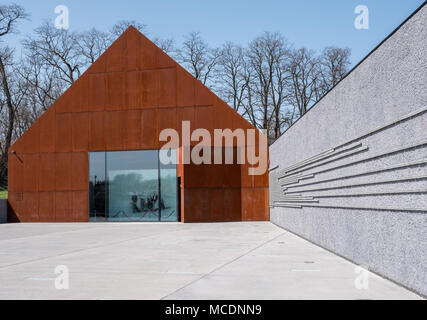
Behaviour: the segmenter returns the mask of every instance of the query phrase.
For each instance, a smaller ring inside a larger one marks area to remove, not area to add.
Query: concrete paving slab
[[[421,299],[417,295],[389,281],[370,273],[368,290],[356,289],[355,281],[359,274],[355,273],[355,265],[331,253],[266,222],[248,223],[187,224],[171,223],[103,223],[81,224],[9,224],[0,226],[0,299],[250,299]],[[55,268],[61,264],[69,269],[69,290],[55,290]]]

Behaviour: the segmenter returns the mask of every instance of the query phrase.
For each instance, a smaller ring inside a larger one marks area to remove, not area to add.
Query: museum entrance
[[[163,221],[167,222],[178,221],[177,175],[176,164],[163,164],[159,157],[162,152],[167,152],[169,157],[176,159],[176,150],[140,150],[136,151],[90,152],[89,157],[89,215],[90,221],[133,222],[156,222]]]

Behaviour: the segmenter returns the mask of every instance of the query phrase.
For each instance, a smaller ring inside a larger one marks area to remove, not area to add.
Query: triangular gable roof
[[[10,149],[25,153],[46,152],[65,152],[72,151],[73,146],[61,148],[61,144],[67,145],[68,141],[57,141],[60,136],[67,136],[67,132],[70,128],[68,122],[72,121],[69,114],[76,113],[147,109],[164,109],[165,115],[168,108],[177,108],[177,115],[170,115],[170,123],[173,117],[186,117],[197,126],[209,129],[216,128],[254,128],[252,125],[183,68],[135,28],[131,26],[99,57],[15,143]],[[102,149],[102,147],[92,148],[88,149]],[[194,113],[189,109],[194,108]],[[159,121],[169,119],[163,118]]]

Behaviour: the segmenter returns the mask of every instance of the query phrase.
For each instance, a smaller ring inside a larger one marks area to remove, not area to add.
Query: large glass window
[[[161,221],[177,221],[178,217],[177,198],[177,171],[175,163],[163,164],[160,160],[160,173],[161,207]],[[177,159],[176,150],[160,150],[160,153],[164,152],[168,152],[170,158]]]
[[[159,182],[158,155],[158,151],[127,151],[123,152],[107,152],[107,159],[108,195],[108,217],[110,221],[158,221],[160,213],[159,210]]]
[[[90,202],[89,207],[89,213],[90,221],[105,221],[106,217],[106,176],[105,159],[106,155],[105,152],[94,152],[90,154],[89,161],[90,161],[89,184],[89,200]]]
[[[145,150],[142,151],[98,152],[90,154],[90,191],[94,196],[90,196],[90,220],[125,221],[177,221],[177,191],[176,164],[164,165],[159,163],[159,150]],[[176,155],[176,150],[169,150],[171,154]],[[99,181],[101,176],[103,183]],[[97,189],[93,187],[99,185]]]

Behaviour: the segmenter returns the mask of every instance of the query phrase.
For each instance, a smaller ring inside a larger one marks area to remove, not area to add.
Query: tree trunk
[[[2,77],[2,85],[4,93],[6,97],[6,102],[8,110],[8,115],[9,117],[8,122],[8,126],[5,139],[5,143],[3,147],[3,153],[1,154],[0,163],[1,166],[0,171],[0,183],[7,181],[7,171],[8,151],[11,145],[14,125],[15,114],[13,106],[10,92],[5,68],[2,57],[0,55],[0,74]]]

